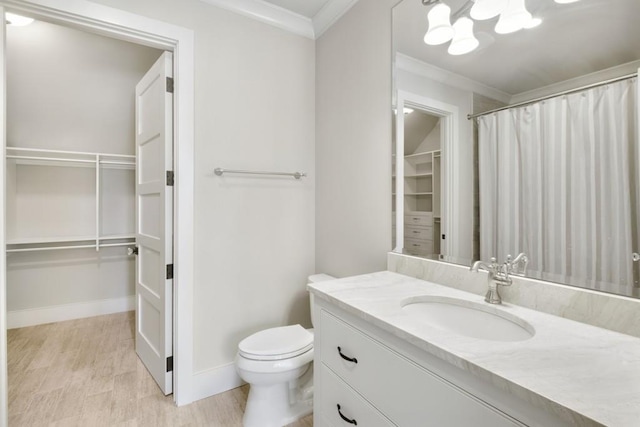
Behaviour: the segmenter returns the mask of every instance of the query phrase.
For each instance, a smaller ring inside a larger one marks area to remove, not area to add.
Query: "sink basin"
[[[535,330],[531,325],[518,317],[488,304],[483,304],[456,298],[437,296],[421,296],[407,299],[402,302],[402,310],[416,320],[442,330],[469,337],[478,339],[496,341],[521,341],[526,340],[534,336]]]

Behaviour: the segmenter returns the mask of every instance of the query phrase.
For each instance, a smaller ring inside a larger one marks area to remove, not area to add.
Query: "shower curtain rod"
[[[588,85],[573,89],[568,90],[527,101],[522,102],[490,110],[485,112],[467,115],[467,119],[469,120],[493,113],[505,110],[530,105],[542,101],[560,96],[579,92],[596,87],[632,78],[637,77],[639,73],[634,73],[623,76]]]

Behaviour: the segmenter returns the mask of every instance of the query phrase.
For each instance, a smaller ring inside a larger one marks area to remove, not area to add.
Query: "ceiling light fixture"
[[[500,14],[500,16],[495,28],[496,33],[501,34],[507,34],[521,30],[533,19],[531,13],[526,10],[525,0],[508,0],[507,6]]]
[[[403,110],[404,115],[408,115],[414,112],[414,109],[406,107],[404,107]],[[393,111],[394,112],[392,113],[397,114],[397,110],[394,106]]]
[[[428,30],[424,37],[424,43],[431,45],[439,45],[450,41],[454,35],[454,29],[450,22],[450,14],[451,10],[450,7],[443,3],[438,3],[428,12],[428,19],[429,25]]]
[[[461,55],[472,51],[478,47],[479,42],[475,37],[473,33],[473,21],[469,18],[465,17],[461,17],[454,23],[453,27],[455,34],[448,49],[448,53],[452,55]]]
[[[471,8],[470,13],[471,18],[478,20],[484,20],[491,19],[499,15],[506,7],[509,0],[476,0]]]
[[[7,12],[6,14],[5,12],[5,19],[7,23],[7,24],[15,26],[25,26],[30,24],[35,20],[32,18],[26,17]]]
[[[479,43],[473,33],[473,20],[487,20],[499,17],[494,29],[499,34],[508,34],[524,29],[530,29],[539,26],[543,20],[534,17],[526,8],[525,0],[467,0],[465,4],[455,12],[451,14],[451,8],[442,0],[421,0],[423,5],[431,7],[428,14],[428,29],[424,37],[424,42],[429,45],[439,45],[451,41],[447,52],[452,55],[460,55],[471,52],[478,47]],[[560,4],[572,3],[580,0],[554,0]],[[451,26],[451,21],[456,22]]]

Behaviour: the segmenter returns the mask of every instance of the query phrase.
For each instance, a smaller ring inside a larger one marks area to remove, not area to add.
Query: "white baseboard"
[[[61,305],[30,309],[10,311],[7,312],[7,328],[10,329],[75,319],[135,310],[135,296],[128,296],[128,297],[91,301],[79,303]]]
[[[224,365],[195,373],[193,377],[193,386],[192,393],[193,401],[200,400],[238,387],[244,384],[244,383],[237,374],[234,363]]]

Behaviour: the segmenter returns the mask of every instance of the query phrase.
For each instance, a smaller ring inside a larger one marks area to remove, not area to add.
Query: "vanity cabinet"
[[[317,408],[328,425],[349,425],[353,419],[360,425],[437,426],[514,427],[522,424],[443,379],[434,373],[387,347],[362,331],[351,326],[326,310],[322,310],[320,330],[315,332],[320,335],[321,347],[316,349],[318,356],[316,360],[320,378],[320,386],[317,391]]]

